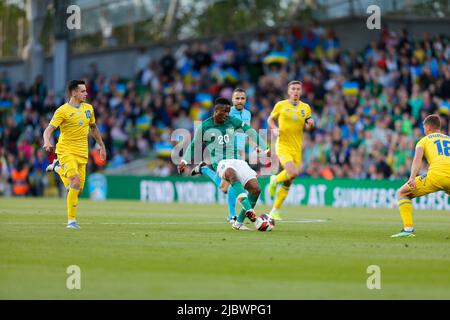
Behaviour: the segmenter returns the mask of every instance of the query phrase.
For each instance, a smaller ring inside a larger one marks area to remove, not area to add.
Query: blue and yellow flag
[[[136,127],[140,130],[145,131],[149,129],[151,124],[152,119],[151,118],[149,115],[145,114],[136,119]]]
[[[123,83],[120,82],[116,84],[116,88],[117,92],[121,94],[122,95],[124,95],[126,92],[126,85],[127,84]]]
[[[173,147],[170,143],[164,142],[159,142],[154,144],[154,150],[158,156],[163,157],[170,157]]]
[[[264,63],[269,64],[275,63],[279,63],[284,64],[284,63],[288,62],[289,58],[287,53],[286,52],[278,51],[271,51],[264,59]]]
[[[213,96],[207,93],[197,93],[196,96],[196,102],[199,102],[203,107],[207,108],[213,105]]]
[[[442,100],[439,105],[439,112],[443,114],[450,115],[450,102],[448,101]]]
[[[0,111],[3,110],[7,110],[12,108],[13,104],[11,100],[0,100]]]
[[[235,83],[239,82],[240,76],[238,72],[233,68],[232,67],[228,67],[225,71],[225,78],[229,81],[233,83]]]
[[[345,96],[346,95],[353,96],[358,94],[359,90],[359,87],[357,82],[347,81],[342,84],[342,90]]]

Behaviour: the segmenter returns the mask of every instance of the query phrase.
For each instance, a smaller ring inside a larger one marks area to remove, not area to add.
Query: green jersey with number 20
[[[194,134],[194,138],[182,158],[188,163],[192,160],[205,160],[198,155],[191,159],[194,152],[200,152],[203,154],[202,144],[204,143],[210,154],[211,164],[214,170],[216,170],[218,163],[224,159],[239,159],[239,153],[236,140],[234,136],[237,129],[238,130],[244,132],[264,150],[268,148],[264,140],[256,132],[256,131],[239,119],[230,115],[227,120],[221,124],[215,124],[213,117],[211,117],[203,121],[200,126],[197,127]]]

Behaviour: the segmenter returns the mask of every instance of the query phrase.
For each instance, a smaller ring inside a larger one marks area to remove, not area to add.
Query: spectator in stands
[[[28,195],[29,191],[30,182],[29,181],[29,171],[28,164],[23,160],[19,160],[16,166],[12,169],[11,174],[11,178],[13,195],[18,196],[24,196]]]

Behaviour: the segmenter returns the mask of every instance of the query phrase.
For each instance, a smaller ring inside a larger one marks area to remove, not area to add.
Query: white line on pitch
[[[99,222],[95,223],[89,222],[79,223],[82,225],[195,225],[216,224],[224,224],[227,222]],[[40,222],[36,223],[24,222],[6,222],[4,223],[0,223],[0,225],[61,225],[64,223],[48,222]],[[326,222],[325,220],[319,219],[305,219],[303,220],[284,220],[276,223],[317,223]]]

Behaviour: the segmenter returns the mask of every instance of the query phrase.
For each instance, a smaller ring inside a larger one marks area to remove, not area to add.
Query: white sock
[[[74,222],[76,222],[76,220],[68,220],[68,224],[70,224]]]
[[[404,227],[404,231],[411,232],[415,229],[412,227]]]

